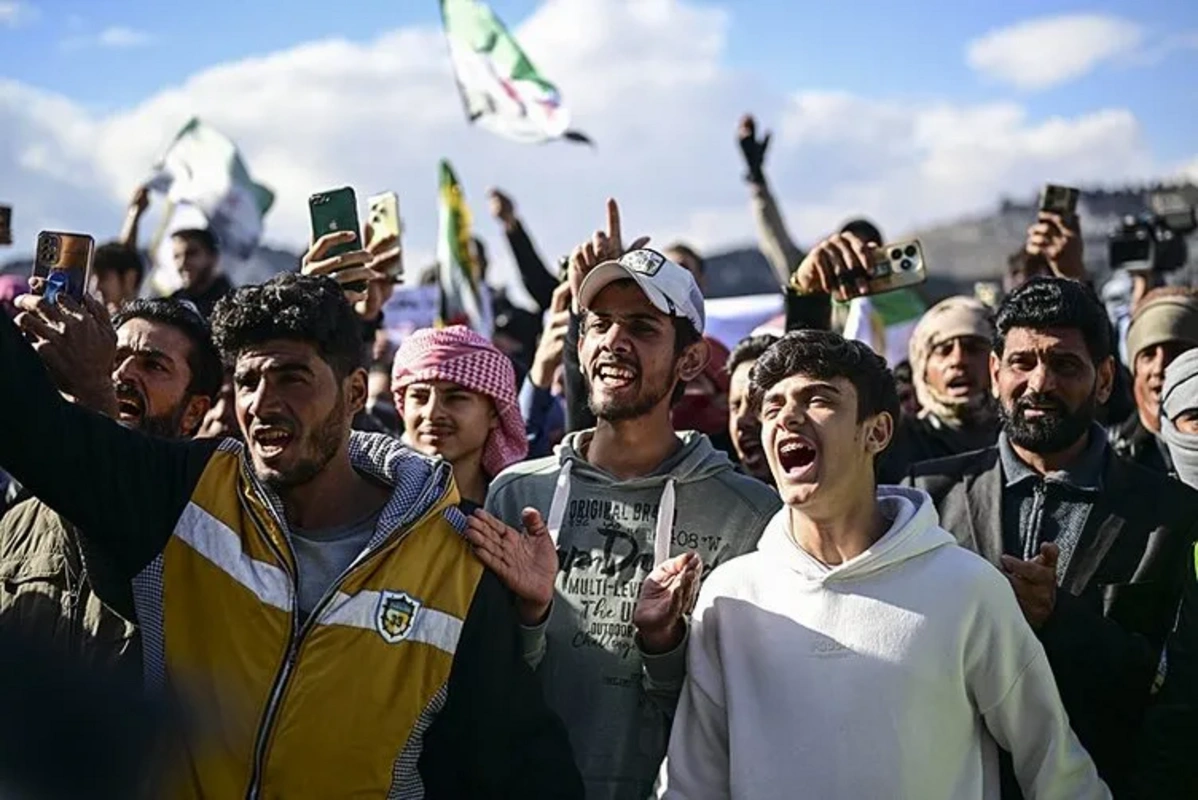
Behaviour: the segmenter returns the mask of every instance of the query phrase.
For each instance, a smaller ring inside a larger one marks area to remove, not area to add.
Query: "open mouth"
[[[804,437],[787,439],[779,444],[777,449],[779,465],[787,479],[798,480],[808,477],[813,474],[816,464],[818,451],[814,444]]]
[[[122,385],[117,387],[116,391],[117,411],[118,419],[123,422],[138,422],[144,416],[145,404],[138,392],[130,387]]]
[[[595,370],[595,381],[607,389],[616,390],[627,388],[637,379],[637,371],[627,365],[611,362],[598,364]]]
[[[948,380],[946,384],[947,393],[951,396],[958,397],[967,396],[973,393],[976,388],[973,381],[966,375],[959,375]]]
[[[288,427],[276,425],[262,425],[252,429],[251,438],[259,455],[264,459],[269,459],[279,456],[288,446],[294,438],[294,434]]]

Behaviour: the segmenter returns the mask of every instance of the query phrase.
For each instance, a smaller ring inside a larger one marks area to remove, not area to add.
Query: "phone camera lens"
[[[896,248],[891,251],[890,256],[891,260],[899,260],[902,256],[902,250]]]
[[[914,245],[908,245],[904,251],[905,256],[909,258],[915,258],[917,251]]]
[[[904,271],[910,270],[913,266],[913,262],[909,259],[903,258],[900,263],[900,268]]]

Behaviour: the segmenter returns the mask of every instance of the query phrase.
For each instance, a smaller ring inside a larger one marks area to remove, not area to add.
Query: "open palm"
[[[552,600],[559,563],[556,547],[540,514],[532,509],[524,509],[523,520],[526,532],[521,533],[480,508],[467,521],[466,536],[479,558],[521,602],[521,615],[527,624],[543,616]]]
[[[667,560],[654,569],[643,583],[633,617],[634,626],[643,634],[667,630],[688,613],[693,605],[698,587],[701,562],[697,554],[691,552]]]

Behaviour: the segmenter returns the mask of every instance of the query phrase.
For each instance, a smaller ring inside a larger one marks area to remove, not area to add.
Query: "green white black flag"
[[[274,195],[268,188],[253,182],[236,146],[228,137],[194,117],[179,132],[155,168],[148,184],[152,190],[166,193],[171,202],[193,206],[203,213],[210,229],[220,242],[222,250],[242,258],[249,257],[261,238],[264,217],[273,203]]]
[[[539,143],[562,138],[572,141],[591,143],[585,135],[569,130],[569,114],[555,85],[540,74],[489,6],[480,0],[441,0],[442,17],[456,79],[469,120],[507,138],[524,143]]]

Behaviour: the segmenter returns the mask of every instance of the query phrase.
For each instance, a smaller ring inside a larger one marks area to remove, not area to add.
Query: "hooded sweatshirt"
[[[878,501],[891,526],[866,552],[834,568],[820,563],[793,542],[787,508],[780,511],[763,534],[758,551],[718,568],[704,585],[693,617],[686,684],[677,712],[666,767],[665,798],[792,798],[827,798],[963,800],[1000,797],[996,742],[1012,753],[1016,774],[1025,797],[1082,800],[1111,796],[1070,727],[1042,646],[1024,619],[1008,583],[989,563],[961,547],[940,527],[932,500],[920,490],[879,486]]]
[[[649,475],[623,481],[588,463],[583,455],[594,431],[569,434],[553,456],[516,465],[495,478],[488,495],[486,509],[520,530],[522,508],[533,507],[544,513],[560,558],[555,599],[547,621],[539,627],[524,629],[526,659],[536,667],[550,706],[564,720],[590,800],[643,800],[650,795],[668,742],[669,726],[685,674],[685,642],[670,653],[650,656],[639,651],[631,618],[642,583],[656,563],[689,550],[700,553],[705,573],[724,560],[753,550],[766,524],[781,504],[774,490],[736,472],[726,455],[714,449],[707,437],[693,432],[679,433],[681,448]]]

